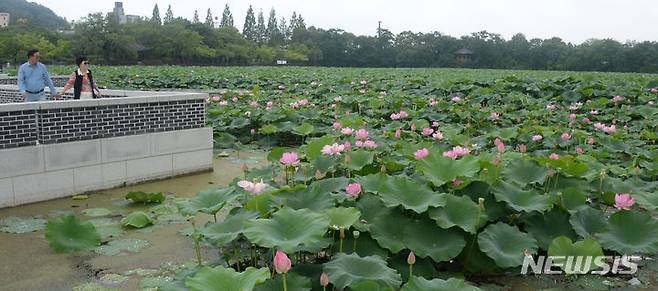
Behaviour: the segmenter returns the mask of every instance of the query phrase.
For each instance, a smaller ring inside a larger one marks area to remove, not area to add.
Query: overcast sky
[[[546,38],[557,36],[569,42],[580,43],[590,38],[612,38],[622,42],[629,40],[658,41],[658,6],[654,0],[436,0],[432,1],[410,0],[338,0],[326,1],[304,0],[241,0],[237,1],[177,0],[162,1],[144,0],[124,0],[124,13],[150,17],[155,3],[159,6],[161,18],[170,4],[175,17],[181,16],[191,20],[196,8],[202,22],[209,7],[214,16],[221,16],[225,3],[229,4],[237,28],[241,30],[247,8],[251,3],[257,14],[259,9],[263,10],[266,22],[270,8],[275,8],[278,20],[282,15],[288,20],[293,11],[302,14],[307,24],[326,29],[339,28],[360,35],[375,35],[378,20],[382,22],[382,26],[396,34],[402,31],[427,32],[437,31],[457,37],[483,30],[500,34],[507,39],[519,32],[524,33],[527,38]],[[36,0],[36,2],[51,8],[55,13],[74,21],[92,12],[110,12],[114,6],[114,0]]]

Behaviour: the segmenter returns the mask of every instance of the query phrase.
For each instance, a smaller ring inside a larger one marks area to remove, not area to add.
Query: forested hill
[[[52,29],[64,28],[68,26],[67,21],[63,18],[58,16],[49,8],[33,2],[29,2],[25,0],[0,0],[0,12],[5,12],[10,13],[10,24],[28,24],[46,27]]]

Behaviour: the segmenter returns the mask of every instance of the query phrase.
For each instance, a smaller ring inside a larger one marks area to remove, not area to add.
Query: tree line
[[[294,12],[289,19],[278,17],[275,9],[270,9],[267,19],[261,9],[257,14],[250,5],[242,29],[236,28],[230,8],[227,3],[220,17],[214,17],[209,8],[203,21],[196,10],[192,20],[175,16],[170,5],[161,19],[159,8],[156,3],[151,17],[143,17],[131,23],[120,24],[112,13],[93,13],[75,23],[72,31],[56,31],[46,28],[18,24],[0,30],[0,61],[18,63],[25,59],[25,51],[32,46],[40,48],[45,62],[68,63],[77,55],[87,55],[97,63],[112,65],[126,64],[219,65],[273,65],[278,60],[286,60],[293,65],[371,67],[457,67],[480,68],[634,72],[658,72],[658,42],[646,41],[621,43],[611,39],[591,39],[579,44],[568,43],[557,37],[545,39],[528,39],[520,33],[507,40],[498,34],[482,31],[459,37],[455,37],[438,32],[424,33],[405,31],[396,35],[384,28],[376,28],[374,36],[356,35],[340,29],[324,29],[306,25],[303,16]],[[465,47],[474,53],[467,58],[459,60],[454,53]]]

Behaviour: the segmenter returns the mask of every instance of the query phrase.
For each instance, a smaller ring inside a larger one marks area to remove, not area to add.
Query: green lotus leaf
[[[244,118],[240,117],[236,117],[238,118],[233,118],[232,117],[231,122],[227,127],[227,128],[232,129],[239,129],[248,126],[250,123],[249,119]]]
[[[608,229],[598,234],[597,239],[603,247],[616,251],[621,254],[646,253],[654,254],[658,252],[658,223],[648,214],[643,212],[627,211],[619,211],[610,216],[608,223]]]
[[[226,205],[230,203],[238,197],[241,194],[233,189],[235,188],[218,188],[200,192],[193,198],[189,202],[182,205],[181,212],[188,215],[193,215],[199,212],[214,215]]]
[[[542,214],[537,213],[526,219],[525,224],[525,230],[533,236],[537,240],[538,244],[542,249],[547,250],[554,238],[560,236],[564,236],[572,239],[576,239],[576,234],[569,222],[569,214],[557,208],[553,208],[552,210],[542,215]]]
[[[595,241],[589,238],[573,243],[570,238],[563,236],[559,236],[554,239],[548,248],[548,256],[551,256],[553,264],[560,267],[568,274],[584,274],[598,267],[593,263],[594,257],[604,256],[601,246]],[[588,260],[592,261],[591,265],[585,263],[586,258],[584,259],[576,258],[574,257],[593,257]],[[559,256],[564,258],[555,258]],[[567,261],[571,261],[568,264]]]
[[[486,213],[482,212],[479,206],[475,203],[467,196],[445,195],[446,201],[445,206],[437,208],[431,208],[428,212],[429,216],[442,228],[447,229],[454,226],[457,226],[466,231],[475,234],[480,226],[486,222]]]
[[[380,197],[387,207],[395,207],[400,205],[406,209],[412,210],[418,213],[422,213],[427,211],[428,207],[437,207],[445,205],[445,198],[446,194],[440,194],[433,191],[426,185],[421,185],[416,181],[404,176],[394,176],[388,178],[385,185],[380,190]]]
[[[524,185],[534,183],[543,183],[548,173],[549,169],[543,166],[538,165],[537,163],[531,160],[520,159],[516,159],[504,167],[502,173],[504,177],[508,180],[514,181],[520,185]]]
[[[15,234],[20,234],[38,231],[44,229],[47,221],[43,219],[31,217],[18,217],[13,216],[0,219],[0,231],[3,232]]]
[[[287,290],[290,291],[304,291],[311,290],[311,279],[297,274],[298,273],[290,272],[286,274]],[[274,278],[266,281],[262,284],[256,285],[254,291],[260,291],[283,290],[283,276],[280,274],[276,274]]]
[[[475,176],[480,169],[478,161],[474,156],[467,156],[456,160],[433,153],[423,159],[418,161],[417,162],[417,167],[434,185],[438,187],[457,178],[471,178]]]
[[[306,136],[312,134],[315,129],[316,128],[312,125],[308,123],[304,123],[300,125],[293,128],[293,133],[297,135]]]
[[[220,266],[213,268],[203,266],[194,276],[188,277],[185,281],[185,286],[191,291],[238,291],[253,290],[256,285],[265,281],[270,277],[269,268],[263,268],[257,269],[249,266],[245,271],[239,273],[230,268],[225,268]]]
[[[390,178],[386,175],[380,172],[380,173],[363,176],[359,176],[355,178],[356,182],[360,183],[362,188],[362,192],[366,192],[378,194],[380,193],[380,190],[386,187],[386,181]]]
[[[658,210],[658,195],[654,192],[635,191],[632,196],[634,200],[636,200],[638,204],[639,205],[643,208],[650,211],[654,211]]]
[[[329,135],[326,135],[322,137],[308,142],[306,149],[306,156],[308,160],[313,160],[320,156],[321,154],[321,149],[326,145],[334,143],[335,139],[334,137]]]
[[[511,226],[502,222],[497,223],[489,225],[485,230],[478,234],[478,244],[480,248],[484,253],[495,261],[497,265],[503,268],[515,267],[521,265],[525,256],[525,251],[534,255],[537,251],[537,241],[530,235],[521,231],[516,226]]]
[[[389,268],[384,260],[378,256],[373,256],[361,257],[355,254],[338,254],[331,261],[324,264],[323,269],[330,279],[330,282],[340,290],[352,285],[367,281],[373,281],[382,286],[397,289],[402,282],[401,276],[396,270]]]
[[[397,253],[406,247],[404,243],[405,230],[413,224],[414,220],[406,215],[400,210],[396,208],[391,210],[381,212],[379,215],[369,220],[369,227],[372,238],[376,240],[381,247],[388,249],[393,253]]]
[[[109,218],[98,218],[87,221],[92,223],[101,237],[102,241],[110,237],[117,237],[122,235],[126,232],[122,228],[120,221],[113,220]]]
[[[165,199],[165,195],[161,192],[151,192],[133,191],[135,192],[130,192],[126,195],[125,199],[132,201],[134,203],[162,203]]]
[[[138,252],[149,245],[149,241],[138,239],[124,239],[122,240],[114,240],[105,245],[100,246],[94,249],[96,253],[107,256],[119,256],[124,255],[128,252],[134,253]]]
[[[350,290],[353,291],[394,291],[394,289],[390,287],[385,287],[380,285],[378,282],[374,281],[364,281],[357,283],[350,286]]]
[[[305,188],[295,190],[290,192],[286,191],[281,191],[274,196],[274,200],[278,202],[278,204],[295,209],[309,209],[315,211],[321,211],[335,206],[335,202],[327,188],[309,186]]]
[[[413,250],[417,256],[424,258],[430,256],[435,262],[448,261],[456,257],[462,250],[466,244],[464,237],[461,231],[456,228],[445,229],[438,227],[434,221],[427,219],[418,219],[411,224],[405,226],[403,241],[406,248]]]
[[[178,208],[174,205],[164,204],[160,204],[162,205],[157,205],[149,209],[149,212],[151,212],[158,216],[163,215],[165,215],[178,214],[179,212]]]
[[[524,190],[507,182],[501,182],[493,188],[493,193],[497,201],[505,202],[512,208],[517,211],[523,211],[527,212],[538,211],[542,212],[551,208],[553,204],[551,196],[539,194],[536,190]]]
[[[277,132],[277,127],[271,124],[267,124],[258,129],[258,133],[268,135],[273,134]]]
[[[212,223],[206,226],[200,231],[203,236],[215,246],[220,247],[225,246],[237,238],[241,232],[242,234],[244,222],[250,219],[257,218],[260,213],[253,211],[245,211],[230,215],[229,215],[221,222]]]
[[[561,191],[561,198],[562,204],[568,211],[572,212],[577,210],[581,207],[585,206],[587,202],[587,198],[584,192],[576,188],[567,188]]]
[[[92,224],[88,222],[81,223],[79,219],[73,215],[65,215],[49,220],[45,228],[45,237],[48,242],[50,247],[56,252],[71,252],[92,249],[100,244],[101,238]]]
[[[467,243],[462,252],[458,257],[457,260],[463,265],[465,270],[472,273],[500,273],[500,268],[496,264],[494,260],[482,252],[478,244],[477,238],[475,235],[471,236],[469,235],[466,239]]]
[[[607,228],[607,223],[603,212],[588,206],[583,206],[578,209],[570,216],[569,221],[571,225],[577,234],[584,238],[592,237],[599,233],[604,232]]]
[[[263,247],[279,249],[287,253],[294,253],[302,245],[311,245],[321,241],[329,226],[329,219],[326,215],[314,212],[306,209],[295,210],[285,207],[274,213],[270,219],[263,219],[249,220],[244,223],[244,235],[253,243]]]
[[[450,278],[446,280],[440,279],[436,279],[428,280],[424,278],[414,276],[404,285],[400,291],[424,291],[428,290],[437,291],[478,291],[483,290],[473,286],[461,279],[454,278]]]
[[[348,229],[354,224],[358,221],[361,215],[360,211],[356,208],[351,207],[347,208],[341,207],[334,208],[328,209],[323,212],[329,217],[330,221],[330,227],[338,229],[342,228],[344,229]]]
[[[372,163],[374,159],[374,153],[369,151],[361,150],[355,150],[353,151],[349,151],[346,155],[351,160],[348,162],[344,162],[346,165],[346,167],[352,170],[357,171],[361,170],[364,167]]]
[[[121,221],[121,224],[125,226],[130,226],[136,228],[142,228],[148,225],[154,224],[154,220],[147,214],[141,211],[131,212],[128,216],[124,217]]]
[[[106,208],[90,208],[82,211],[83,214],[87,216],[94,217],[108,216],[109,215],[113,212]]]

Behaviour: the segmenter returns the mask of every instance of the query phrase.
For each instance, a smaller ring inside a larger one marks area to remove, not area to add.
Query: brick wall
[[[36,117],[37,117],[37,110],[19,110],[18,111],[0,112],[0,149],[24,146],[36,145],[38,136]]]
[[[103,138],[200,128],[205,126],[205,107],[207,95],[198,93],[119,91],[108,90],[103,96],[122,96],[122,98],[108,98],[88,100],[69,100],[54,102],[40,102],[0,104],[0,149],[12,148],[40,144],[49,144]],[[0,101],[13,98],[19,93],[14,89],[0,88]]]
[[[0,104],[9,103],[21,103],[25,101],[19,92],[15,89],[0,88]],[[73,94],[70,90],[69,92],[65,94],[60,98],[63,100],[73,100],[74,98]],[[126,97],[121,95],[115,94],[108,94],[107,95],[105,91],[101,91],[105,94],[102,94],[102,98],[107,98]],[[45,93],[48,99],[50,96],[48,92]]]
[[[57,75],[59,76],[51,76],[51,78],[53,82],[56,87],[64,87],[64,86],[69,79],[71,77],[67,76],[63,76]],[[9,77],[0,77],[0,85],[17,85],[17,80],[16,76],[13,76]]]

